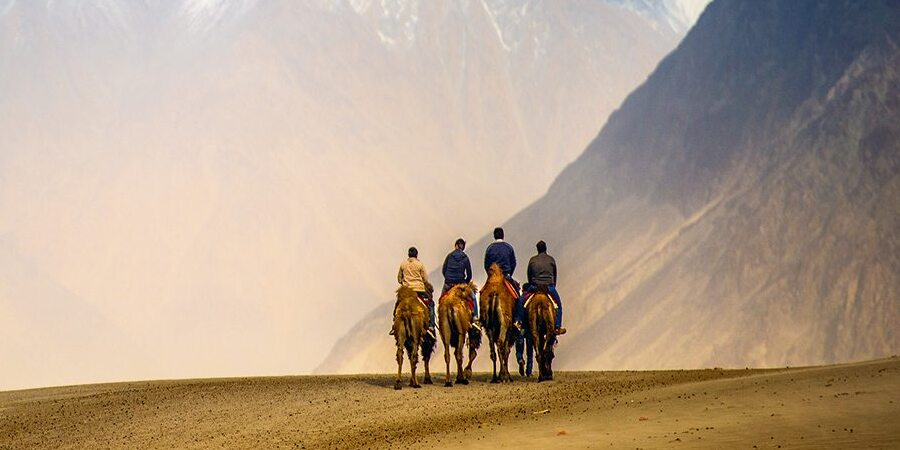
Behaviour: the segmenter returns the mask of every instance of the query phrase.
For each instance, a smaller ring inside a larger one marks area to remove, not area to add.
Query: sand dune
[[[895,419],[900,411],[900,359],[896,358],[837,366],[760,370],[700,370],[627,372],[561,372],[550,384],[524,380],[507,385],[489,385],[486,374],[476,374],[476,382],[468,386],[392,389],[393,377],[388,375],[320,376],[157,381],[50,388],[0,393],[0,449],[39,448],[261,448],[431,447],[618,448],[702,447],[715,448],[805,448],[900,447],[900,430]]]

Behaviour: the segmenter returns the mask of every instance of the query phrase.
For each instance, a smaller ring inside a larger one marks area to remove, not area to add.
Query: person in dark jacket
[[[456,240],[453,251],[447,255],[443,264],[442,271],[444,278],[444,283],[441,295],[442,296],[454,286],[460,284],[467,284],[471,282],[472,278],[472,270],[469,258],[464,251],[467,243],[461,238]],[[472,299],[474,306],[472,321],[474,327],[481,328],[478,324],[479,316],[479,305],[473,291]]]
[[[524,303],[529,294],[536,292],[540,286],[546,287],[547,291],[555,302],[557,306],[555,321],[556,335],[565,334],[566,330],[561,327],[562,317],[562,303],[556,288],[557,278],[557,267],[555,259],[547,253],[546,243],[540,240],[536,245],[538,254],[532,257],[529,261],[527,272],[528,280],[523,289],[523,294],[518,298],[514,315],[514,321],[520,329],[524,316]]]
[[[516,261],[514,249],[510,244],[504,241],[504,230],[500,227],[496,227],[493,233],[495,241],[488,246],[485,253],[484,267],[486,272],[489,272],[489,267],[496,262],[500,267],[505,277],[513,287],[516,292],[516,297],[520,296],[520,285],[512,276],[516,267]],[[526,342],[524,334],[520,332],[515,343],[516,358],[519,363],[519,371],[521,375],[531,377],[533,362],[533,347],[531,342]],[[527,369],[526,371],[525,358],[527,355]]]
[[[500,226],[494,229],[493,235],[495,239],[487,248],[485,253],[484,264],[485,272],[489,273],[489,268],[493,263],[497,263],[500,267],[505,277],[513,286],[518,293],[520,289],[520,284],[512,277],[516,267],[516,261],[514,249],[511,245],[503,240],[504,236],[504,231]]]

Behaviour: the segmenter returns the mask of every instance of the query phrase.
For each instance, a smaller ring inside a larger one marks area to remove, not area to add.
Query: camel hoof
[[[429,377],[428,377],[423,380],[424,385],[425,384],[432,385],[433,383],[432,379]]]
[[[490,383],[494,384],[499,383],[499,379],[495,377],[491,379]]]
[[[452,387],[453,385],[453,383],[449,381],[447,381],[446,383],[445,381],[444,387]]]
[[[395,390],[401,390],[402,388],[402,383],[396,383],[394,387]]]
[[[458,384],[467,385],[469,384],[469,381],[466,379],[459,379],[455,382]]]
[[[410,387],[417,389],[423,387],[419,384],[411,384]]]

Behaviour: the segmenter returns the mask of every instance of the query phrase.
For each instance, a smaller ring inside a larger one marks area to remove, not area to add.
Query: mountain
[[[392,293],[396,268],[409,245],[418,245],[428,267],[436,267],[446,246],[459,236],[477,236],[539,197],[612,111],[684,35],[663,16],[638,11],[629,1],[403,1],[103,0],[38,1],[0,0],[0,237],[68,298],[107,319],[96,327],[72,322],[87,337],[121,334],[147,348],[137,352],[158,377],[296,373],[313,369],[340,335]],[[31,316],[35,323],[20,340],[0,343],[0,358],[27,350],[28,332],[43,327],[40,316]],[[98,381],[79,370],[59,367],[56,383]],[[2,387],[20,386],[35,378],[24,367]],[[0,276],[11,277],[16,263],[4,259]],[[35,300],[24,294],[6,300],[19,306]],[[8,326],[12,316],[0,316],[0,327]],[[520,179],[525,173],[530,183],[494,181]]]
[[[556,361],[561,369],[621,369],[806,365],[851,361],[890,355],[900,351],[900,234],[900,4],[892,1],[716,1],[710,4],[688,35],[611,117],[585,152],[562,172],[544,197],[509,220],[505,227],[523,262],[538,239],[544,239],[559,262],[567,333],[558,344]],[[343,363],[356,352],[369,355],[367,370],[387,370],[391,365],[390,340],[364,334],[362,328],[341,342],[352,342],[355,352],[339,347],[320,369],[324,371],[355,371],[361,368]],[[479,261],[487,242],[485,238],[469,251]],[[387,327],[387,317],[379,317],[378,329]]]

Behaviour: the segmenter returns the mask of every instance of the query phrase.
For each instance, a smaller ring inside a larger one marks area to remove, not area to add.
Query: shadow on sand
[[[362,381],[367,384],[373,386],[392,390],[394,389],[395,375],[375,374],[365,376],[360,376]],[[423,371],[417,371],[417,375],[420,383],[424,389],[435,387],[444,388],[445,373],[432,371],[432,380],[434,384],[428,385],[424,383]],[[489,384],[492,376],[490,372],[477,372],[472,374],[469,387],[473,384]],[[513,385],[520,383],[537,383],[537,375],[527,378],[523,377],[513,374]],[[408,386],[409,380],[409,371],[404,371],[402,375],[403,389],[412,389]],[[455,378],[456,373],[451,371],[451,378],[454,382],[454,387],[456,387]],[[465,385],[459,385],[460,388],[465,388]]]

